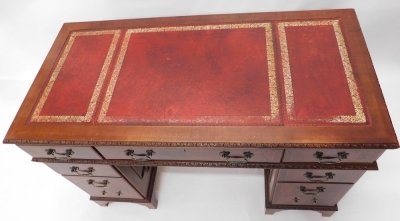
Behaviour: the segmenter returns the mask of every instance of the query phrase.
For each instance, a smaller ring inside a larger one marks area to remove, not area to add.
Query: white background
[[[90,201],[87,194],[42,164],[30,162],[31,157],[15,146],[0,144],[0,220],[138,220],[229,220],[233,221],[264,220],[399,220],[400,198],[400,150],[388,150],[378,161],[379,171],[367,172],[360,180],[338,204],[339,211],[330,218],[322,218],[320,214],[310,211],[287,211],[279,212],[272,216],[264,214],[264,183],[262,170],[195,168],[159,168],[155,188],[159,202],[157,210],[150,210],[143,206],[126,203],[113,203],[108,207],[101,207]],[[163,0],[123,0],[119,1],[101,0],[80,1],[76,0],[28,0],[24,1],[16,0],[8,1],[0,0],[0,138],[3,138],[33,80],[63,23],[68,22],[190,15],[255,12],[347,8],[355,8],[380,82],[395,129],[399,134],[400,130],[400,110],[398,86],[400,82],[400,1],[396,0],[365,1],[345,0],[328,1],[312,0],[225,0]]]

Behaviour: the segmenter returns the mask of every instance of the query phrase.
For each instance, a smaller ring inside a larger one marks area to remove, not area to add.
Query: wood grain
[[[347,10],[333,10],[290,12],[281,12],[246,14],[199,16],[142,19],[111,21],[68,23],[63,26],[41,68],[18,113],[5,138],[5,143],[18,143],[22,141],[81,141],[126,142],[130,141],[153,142],[218,142],[243,143],[288,143],[305,144],[310,143],[361,144],[365,143],[382,144],[390,144],[393,148],[398,148],[398,143],[368,52],[354,9]],[[283,127],[267,126],[120,126],[62,125],[53,124],[43,125],[27,125],[26,122],[57,58],[61,51],[65,41],[72,30],[87,30],[119,28],[163,27],[181,25],[200,25],[230,23],[314,19],[334,19],[342,19],[342,28],[347,40],[349,55],[356,73],[359,77],[360,86],[371,121],[371,125],[361,126],[320,126],[316,127],[308,126],[287,126]],[[292,148],[289,144],[288,148]]]

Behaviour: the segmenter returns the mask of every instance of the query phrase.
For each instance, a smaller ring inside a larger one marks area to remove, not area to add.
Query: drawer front
[[[277,180],[279,182],[299,182],[322,183],[337,182],[346,183],[354,183],[367,171],[361,170],[315,170],[293,169],[280,169]]]
[[[116,166],[117,168],[132,185],[134,185],[137,190],[144,196],[148,195],[147,194],[151,176],[151,172],[152,168],[151,167],[139,166]]]
[[[140,160],[140,159],[147,160],[151,159],[158,160],[166,160],[179,158],[180,159],[185,158],[186,154],[185,149],[181,148],[170,148],[148,147],[140,147],[118,146],[97,146],[96,149],[107,159],[132,159],[132,158]],[[129,152],[127,155],[127,150]]]
[[[346,184],[312,183],[277,183],[274,192],[272,200],[272,204],[295,205],[299,205],[334,206],[341,199],[352,186],[354,184]]]
[[[97,154],[93,148],[94,147],[88,146],[29,146],[19,145],[20,148],[29,154],[33,157],[42,158],[50,158],[67,159],[71,158],[72,159],[102,159],[102,157]]]
[[[322,164],[334,164],[342,162],[345,163],[350,162],[363,162],[370,163],[376,161],[382,154],[385,150],[367,149],[357,149],[359,150],[351,149],[286,149],[284,157],[282,162],[318,162]]]
[[[99,146],[95,148],[107,159],[142,159],[163,160],[182,160],[205,161],[234,161],[241,162],[246,160],[249,162],[280,162],[283,150],[279,149],[244,148],[172,148],[150,147],[137,147],[115,146]],[[131,152],[127,156],[127,151]]]
[[[143,197],[126,181],[122,178],[98,177],[91,177],[69,176],[63,176],[69,180],[73,183],[92,196],[103,197],[129,198],[143,199]]]
[[[92,176],[117,177],[121,177],[117,171],[111,166],[107,165],[89,164],[76,164],[56,163],[45,163],[45,164],[58,173],[64,175],[73,175],[90,177]]]
[[[203,161],[218,161],[241,162],[246,162],[244,161],[253,162],[280,162],[284,150],[278,149],[272,149],[250,148],[195,148],[191,149],[186,149],[186,160]]]

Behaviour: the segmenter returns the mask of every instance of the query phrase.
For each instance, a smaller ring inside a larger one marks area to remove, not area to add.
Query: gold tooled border
[[[357,88],[357,86],[348,54],[343,35],[338,20],[325,20],[323,21],[307,21],[285,22],[278,23],[278,28],[281,51],[283,73],[284,79],[284,86],[286,102],[286,109],[289,120],[295,120],[294,96],[293,92],[289,58],[285,27],[292,26],[313,26],[332,25],[334,30],[335,36],[337,41],[340,54],[351,96],[356,115],[345,115],[333,116],[332,118],[322,119],[310,119],[307,121],[334,123],[366,123],[366,118]]]
[[[265,28],[268,71],[270,98],[271,116],[261,116],[266,123],[267,122],[274,122],[279,120],[279,105],[277,88],[277,84],[275,64],[274,46],[273,44],[272,27],[271,23],[244,23],[242,24],[228,24],[216,25],[194,26],[163,27],[130,29],[126,32],[116,64],[115,68],[112,75],[110,83],[107,89],[105,98],[101,108],[98,120],[99,123],[106,123],[119,122],[122,117],[108,116],[106,115],[112,98],[113,93],[121,68],[126,52],[131,34],[134,33],[162,32],[179,31],[211,30],[231,29],[248,28]],[[213,116],[213,123],[222,123],[225,121],[222,117],[220,118]],[[203,116],[191,123],[203,122],[209,118],[208,116]],[[245,116],[249,119],[260,117],[260,116]],[[165,119],[166,123],[172,120]]]
[[[31,122],[90,122],[102,87],[104,81],[114,53],[121,31],[119,30],[105,30],[103,31],[96,31],[74,32],[70,36],[68,42],[58,62],[56,67],[53,72],[49,81],[30,119]],[[40,113],[45,103],[52,88],[73,44],[76,37],[81,36],[104,35],[108,35],[113,34],[114,36],[109,48],[105,61],[103,65],[98,79],[95,87],[85,116],[40,116]]]

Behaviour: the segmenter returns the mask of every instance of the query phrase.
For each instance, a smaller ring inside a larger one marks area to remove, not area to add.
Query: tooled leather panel
[[[262,125],[277,124],[280,120],[276,85],[272,36],[270,24],[261,24],[254,26],[244,24],[240,27],[203,26],[191,27],[182,27],[186,30],[176,30],[172,27],[158,30],[144,29],[130,29],[125,36],[114,72],[100,114],[98,122],[103,123],[111,123],[141,125]]]
[[[339,20],[327,20],[325,21],[295,21],[278,23],[278,31],[282,61],[283,86],[285,97],[286,124],[324,124],[331,123],[340,124],[359,123],[363,124],[367,123],[366,114],[363,107],[359,89],[355,76],[355,72],[352,67],[342,31],[340,27]]]
[[[339,20],[323,20],[319,21],[299,21],[277,22],[273,34],[272,23],[253,23],[195,26],[190,26],[75,32],[67,39],[65,47],[33,111],[29,122],[73,123],[90,122],[95,124],[158,125],[221,125],[327,125],[368,124],[368,118],[354,71],[352,67]],[[279,60],[282,76],[276,76],[275,57],[278,53]],[[276,36],[277,44],[274,48],[273,36]],[[277,90],[280,83],[281,93]],[[283,104],[279,105],[282,97]]]
[[[120,32],[119,30],[106,30],[104,31],[96,31],[72,32],[67,41],[54,68],[50,74],[48,81],[45,85],[31,116],[30,122],[90,122],[98,99],[99,94],[112,59],[115,48]]]

